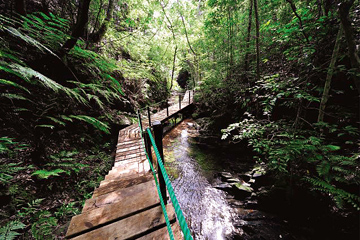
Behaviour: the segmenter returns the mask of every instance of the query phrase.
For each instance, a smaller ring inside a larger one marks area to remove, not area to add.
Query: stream
[[[163,140],[165,160],[165,165],[173,186],[176,195],[194,239],[204,240],[249,239],[305,239],[298,234],[296,229],[290,231],[286,221],[273,215],[252,208],[256,203],[255,193],[247,192],[249,184],[238,178],[239,176],[248,177],[246,181],[251,182],[252,177],[261,176],[256,172],[248,172],[254,168],[254,164],[250,157],[242,155],[215,149],[210,146],[198,144],[196,139],[199,135],[192,120],[187,119],[167,133]],[[235,182],[240,186],[240,190],[233,192]],[[246,191],[242,190],[244,186]]]

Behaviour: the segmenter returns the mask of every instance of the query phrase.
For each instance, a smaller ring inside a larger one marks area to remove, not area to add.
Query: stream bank
[[[265,170],[262,165],[256,165],[247,149],[220,146],[216,144],[203,143],[197,130],[196,123],[192,120],[187,119],[182,122],[164,137],[164,146],[165,164],[170,177],[177,197],[195,239],[219,240],[226,239],[243,239],[247,240],[260,239],[354,239],[350,233],[349,238],[342,238],[344,231],[327,230],[326,226],[334,227],[334,223],[323,222],[324,224],[315,223],[319,220],[324,220],[323,216],[316,217],[308,214],[311,212],[315,215],[324,210],[324,206],[319,205],[315,202],[310,206],[312,199],[307,195],[299,196],[299,201],[304,201],[304,206],[298,209],[291,210],[286,198],[285,189],[275,187],[274,180]],[[299,214],[299,219],[291,215],[291,213]],[[343,226],[336,226],[340,229],[346,228],[346,222]],[[295,206],[301,206],[297,202]]]

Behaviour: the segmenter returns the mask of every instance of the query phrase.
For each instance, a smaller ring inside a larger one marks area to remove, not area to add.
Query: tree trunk
[[[19,14],[20,15],[25,16],[26,14],[26,7],[25,0],[16,0],[14,1],[15,7],[14,5],[15,11],[15,12]]]
[[[337,59],[340,46],[340,43],[341,37],[343,33],[343,29],[340,25],[336,39],[330,63],[327,74],[325,83],[322,97],[319,110],[318,118],[318,122],[323,122],[324,114],[326,106],[326,104],[329,98],[329,92],[331,84],[331,80],[333,75],[334,70]]]
[[[105,34],[107,30],[113,15],[114,7],[114,0],[109,0],[107,12],[106,18],[105,19],[98,31],[92,34],[91,33],[90,39],[93,43],[97,43],[101,41]]]
[[[171,83],[170,90],[172,89],[173,85],[173,80],[175,68],[176,57],[177,51],[177,45],[176,45],[174,53],[173,61],[173,65],[171,79]]]
[[[244,60],[245,64],[244,70],[247,71],[245,72],[249,71],[249,52],[250,42],[251,32],[252,20],[252,16],[253,0],[249,0],[249,19],[247,33],[246,43],[246,47],[245,62]]]
[[[300,29],[305,38],[305,39],[308,44],[310,43],[307,35],[304,30],[303,23],[301,18],[298,14],[297,11],[296,6],[293,2],[292,0],[286,0],[290,5],[295,16],[298,18],[299,22]]]
[[[60,51],[59,56],[62,57],[70,51],[75,45],[78,39],[83,36],[85,28],[86,28],[88,20],[88,16],[90,1],[92,0],[82,0],[80,3],[78,11],[77,22],[73,31],[71,35],[71,38],[66,41],[62,47]]]
[[[351,22],[348,15],[351,7],[354,2],[354,0],[350,0],[344,2],[339,5],[339,13],[341,22],[345,35],[348,47],[348,54],[350,59],[351,65],[351,67],[355,69],[359,72],[360,72],[360,60],[356,49],[356,45],[354,37],[354,32],[351,25]],[[360,78],[356,76],[353,76],[354,81],[357,89],[360,94]]]
[[[257,80],[261,79],[260,78],[260,55],[259,38],[259,22],[258,9],[257,0],[254,0],[254,9],[256,24],[256,72]]]

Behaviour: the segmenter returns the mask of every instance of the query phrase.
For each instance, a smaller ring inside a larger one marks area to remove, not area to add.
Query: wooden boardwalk
[[[105,178],[95,190],[91,199],[86,200],[81,214],[73,217],[69,226],[66,236],[67,238],[76,240],[83,239],[89,240],[98,239],[140,239],[144,240],[151,239],[170,239],[169,236],[156,187],[154,178],[144,152],[138,124],[134,124],[121,130],[119,134],[114,166]],[[158,121],[163,122],[187,108],[192,104],[192,98],[187,91],[181,103],[181,110],[178,103],[168,108],[169,116],[167,114],[167,110],[165,109],[151,116],[151,122]],[[168,217],[171,223],[175,239],[183,239],[181,231],[175,215],[174,208],[170,202],[167,206]],[[148,128],[148,120],[143,118],[143,126]]]

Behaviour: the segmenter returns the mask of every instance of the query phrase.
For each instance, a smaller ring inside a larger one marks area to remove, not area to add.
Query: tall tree
[[[113,0],[109,0],[106,17],[99,29],[95,32],[90,35],[90,39],[93,43],[97,43],[101,41],[105,34],[109,26],[111,19],[112,19],[115,5],[115,1]]]
[[[260,36],[259,31],[259,24],[258,7],[257,0],[254,0],[254,9],[256,25],[256,72],[257,80],[261,79],[260,78],[260,51],[259,40]]]
[[[295,3],[291,0],[285,0],[289,3],[294,14],[299,21],[299,26],[302,33],[305,39],[308,44],[310,43],[309,40],[309,39],[304,29],[303,23],[301,18],[297,12],[297,9]]]
[[[326,78],[323,93],[321,100],[318,117],[318,122],[322,122],[323,121],[326,105],[327,102],[329,98],[329,93],[331,84],[331,80],[333,75],[334,70],[336,61],[337,61],[340,44],[341,37],[343,33],[343,29],[340,25],[336,39],[331,59]]]
[[[244,60],[245,64],[244,70],[247,71],[245,72],[249,71],[249,55],[250,39],[251,35],[252,19],[252,18],[253,0],[249,0],[249,12],[247,34],[246,41],[246,45],[245,62]]]
[[[161,0],[160,5],[165,16],[169,24],[168,26],[167,24],[168,29],[172,32],[173,39],[175,46],[173,61],[173,65],[172,69],[171,80],[170,90],[172,89],[173,85],[174,74],[175,68],[176,59],[177,49],[175,33],[173,25],[167,14],[163,5],[162,1]]]
[[[340,19],[344,32],[348,47],[348,54],[350,59],[351,65],[352,68],[356,69],[357,72],[360,72],[360,61],[356,47],[354,32],[352,26],[351,20],[349,18],[349,12],[354,2],[354,0],[347,0],[339,4],[339,13]],[[360,94],[360,79],[358,76],[354,76],[356,77],[353,77],[356,87]]]
[[[78,39],[84,35],[84,32],[88,22],[88,17],[89,7],[91,0],[82,0],[79,5],[77,18],[77,22],[72,32],[71,36],[64,44],[61,49],[59,54],[61,58],[63,56],[71,50],[76,44]]]

